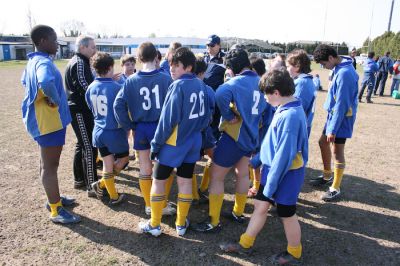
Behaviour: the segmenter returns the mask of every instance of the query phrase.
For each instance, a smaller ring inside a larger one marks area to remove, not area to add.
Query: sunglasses
[[[216,44],[210,43],[212,44],[207,44],[207,46],[212,48],[215,47]]]

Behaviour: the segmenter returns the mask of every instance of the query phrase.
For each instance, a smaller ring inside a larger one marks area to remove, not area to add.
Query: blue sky
[[[29,9],[37,23],[50,25],[60,33],[60,28],[63,22],[73,19],[83,22],[87,32],[92,33],[129,35],[137,37],[145,37],[152,33],[160,37],[165,36],[206,37],[213,33],[223,36],[250,38],[282,42],[302,40],[344,41],[350,45],[359,47],[370,33],[372,38],[381,34],[387,29],[391,0],[304,0],[224,1],[210,0],[192,1],[188,0],[152,1],[134,1],[130,0],[106,1],[82,1],[72,0],[66,1],[34,0],[13,0],[7,2],[7,6],[3,3],[0,13],[0,33],[7,34],[21,34],[29,32],[27,17]],[[391,30],[396,32],[400,31],[400,0],[396,0],[394,10]]]

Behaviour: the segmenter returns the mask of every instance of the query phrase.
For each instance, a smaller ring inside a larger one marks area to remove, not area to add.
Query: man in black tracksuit
[[[207,69],[203,81],[215,91],[224,81],[225,67],[223,63],[223,58],[225,55],[225,53],[221,51],[221,47],[220,38],[216,35],[212,35],[208,37],[207,48],[208,52],[206,52],[204,56],[204,60],[207,64]],[[211,126],[214,136],[218,141],[220,134],[218,127],[220,120],[220,112],[217,106],[215,106],[215,111],[213,116],[213,120]]]
[[[88,107],[85,100],[85,93],[89,85],[93,82],[94,78],[90,65],[90,59],[96,52],[96,46],[93,38],[86,36],[79,36],[76,41],[76,53],[69,62],[66,68],[65,75],[65,85],[70,111],[72,118],[72,126],[76,136],[77,140],[73,165],[74,177],[74,188],[80,188],[85,187],[88,191],[88,196],[95,196],[91,189],[90,184],[98,180],[96,167],[97,149],[92,146],[92,133],[94,125],[94,119],[92,113]]]

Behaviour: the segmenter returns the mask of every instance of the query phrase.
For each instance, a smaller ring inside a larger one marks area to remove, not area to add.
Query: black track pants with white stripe
[[[88,189],[90,189],[90,184],[98,180],[96,167],[97,149],[93,147],[92,142],[92,135],[94,124],[94,122],[92,114],[88,112],[83,112],[79,110],[74,110],[74,108],[70,108],[72,119],[72,126],[74,131],[77,138],[77,142],[75,152],[73,166],[74,178],[75,182],[80,182],[84,181]]]

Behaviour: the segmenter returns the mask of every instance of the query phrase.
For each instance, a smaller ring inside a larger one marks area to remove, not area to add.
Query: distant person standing
[[[358,96],[359,103],[360,102],[362,102],[362,97],[365,89],[368,85],[367,95],[366,97],[367,103],[373,103],[371,99],[371,97],[375,82],[375,75],[378,70],[378,66],[374,59],[375,53],[373,52],[369,52],[368,54],[368,58],[363,64],[364,72],[364,76],[362,81],[360,90]]]
[[[85,100],[85,94],[88,87],[94,80],[94,76],[91,69],[89,60],[96,52],[96,46],[93,38],[88,36],[79,36],[76,41],[76,53],[71,59],[66,67],[65,78],[66,91],[68,96],[68,103],[72,119],[72,126],[77,138],[77,142],[75,152],[73,165],[74,179],[74,188],[81,188],[86,186],[88,192],[88,196],[97,196],[91,189],[90,184],[98,180],[96,167],[97,149],[92,146],[92,133],[94,125],[94,118]]]
[[[170,66],[169,62],[172,58],[173,55],[178,48],[182,47],[182,44],[178,42],[173,42],[171,43],[170,44],[167,53],[166,52],[164,60],[161,61],[160,66],[160,70],[166,73],[170,76],[171,76],[170,71]]]
[[[390,53],[391,52],[387,51],[384,56],[379,59],[378,64],[378,69],[379,69],[375,85],[374,91],[374,95],[378,94],[377,93],[378,87],[379,85],[379,96],[383,96],[386,82],[388,75],[388,73],[392,74],[393,61],[390,57]]]
[[[391,87],[391,95],[392,95],[394,90],[399,90],[400,78],[400,58],[398,58],[393,67],[393,79]]]
[[[355,58],[357,54],[356,50],[354,49],[353,49],[350,54],[350,56],[352,60],[352,62],[354,69],[357,69],[357,65],[356,58]]]

